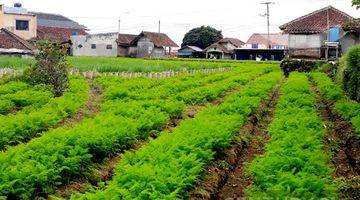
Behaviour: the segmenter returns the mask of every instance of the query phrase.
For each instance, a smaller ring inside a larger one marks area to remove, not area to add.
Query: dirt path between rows
[[[75,125],[80,122],[85,118],[93,118],[96,114],[100,112],[100,107],[103,100],[103,95],[102,97],[103,90],[94,80],[88,79],[87,81],[90,87],[89,96],[89,97],[85,105],[80,108],[80,110],[70,117],[65,119],[55,126],[55,128],[66,126],[71,126]]]
[[[341,199],[360,199],[360,175],[359,177],[360,169],[360,139],[355,136],[355,131],[351,123],[345,120],[333,109],[334,105],[322,97],[315,85],[313,85],[313,91],[316,95],[317,101],[317,109],[322,118],[326,132],[324,140],[325,147],[325,151],[331,153],[332,157],[330,164],[334,170],[333,175],[334,179],[340,178],[340,195]]]
[[[251,178],[245,175],[245,169],[248,163],[252,161],[256,155],[260,155],[264,153],[264,149],[265,145],[270,138],[268,134],[267,129],[273,118],[277,101],[280,95],[280,86],[278,86],[260,106],[257,112],[249,118],[247,123],[242,128],[238,137],[234,140],[234,144],[226,151],[224,156],[216,160],[212,166],[208,168],[208,172],[204,179],[192,193],[189,199],[191,200],[206,199],[225,199],[229,200],[234,199],[243,198],[245,189],[252,184]]]

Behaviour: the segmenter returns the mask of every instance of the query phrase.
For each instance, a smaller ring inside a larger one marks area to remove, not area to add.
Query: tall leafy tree
[[[358,10],[360,7],[360,0],[352,0],[352,4],[354,7],[355,5]]]
[[[188,45],[193,46],[197,46],[204,49],[205,48],[218,41],[222,39],[223,38],[222,31],[217,30],[214,28],[210,26],[200,26],[202,27],[195,28],[186,33],[184,38],[183,40],[182,47]]]

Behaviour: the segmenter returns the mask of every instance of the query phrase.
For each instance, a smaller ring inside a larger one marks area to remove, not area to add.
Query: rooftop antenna
[[[272,4],[276,4],[273,2],[264,2],[260,4],[266,5],[267,9],[267,10],[266,14],[260,16],[267,17],[267,48],[270,49],[270,5]]]

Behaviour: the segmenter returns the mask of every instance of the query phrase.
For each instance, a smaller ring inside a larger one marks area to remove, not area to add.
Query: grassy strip
[[[207,60],[195,60],[173,59],[145,59],[123,58],[115,58],[93,57],[68,57],[68,61],[70,65],[82,71],[86,71],[95,70],[101,72],[119,72],[123,71],[132,72],[156,72],[172,70],[179,71],[185,69],[191,70],[194,69],[216,68],[227,67],[241,67],[248,66],[259,67],[264,65],[264,64],[256,62],[222,61],[224,60],[217,61]],[[29,66],[34,63],[34,59],[25,59],[13,57],[1,57],[0,62],[0,68],[9,67],[7,68],[23,69]],[[275,62],[266,62],[265,64],[272,67],[277,68],[279,67],[279,64]]]
[[[27,143],[11,148],[0,154],[0,196],[5,196],[8,198],[20,198],[31,199],[38,195],[45,196],[53,191],[54,187],[60,184],[65,184],[75,179],[85,175],[91,168],[92,163],[100,162],[109,155],[129,148],[140,139],[148,137],[154,131],[159,130],[166,125],[169,120],[170,116],[178,115],[184,111],[184,103],[179,101],[174,101],[170,99],[177,94],[169,90],[167,97],[162,99],[154,99],[137,101],[129,99],[126,95],[109,96],[103,107],[103,111],[93,119],[86,119],[79,124],[73,127],[68,127],[52,130],[42,136]],[[133,79],[129,80],[114,78],[116,80],[120,80],[119,84],[114,81],[109,81],[120,88],[134,84],[132,87],[126,87],[125,90],[119,89],[126,94],[135,90],[140,91],[151,86],[158,84],[156,80],[142,79]],[[234,75],[243,77],[244,81],[253,79],[259,73],[247,74],[236,74],[234,71]],[[159,82],[167,84],[173,84],[170,78]],[[195,80],[191,80],[189,84]],[[114,88],[110,86],[107,88]]]
[[[339,86],[332,81],[331,80],[326,74],[322,73],[313,73],[309,76],[314,80],[318,87],[321,94],[329,101],[333,103],[334,103],[335,110],[345,119],[351,122],[355,128],[357,133],[357,136],[360,136],[360,104],[354,101],[349,100],[345,95],[340,86]]]
[[[241,92],[228,98],[224,103],[219,106],[212,106],[197,115],[195,119],[185,121],[178,127],[173,130],[171,134],[163,134],[157,139],[152,141],[146,146],[135,152],[127,152],[116,169],[116,174],[105,191],[99,191],[81,196],[74,196],[73,199],[81,198],[84,199],[178,199],[186,197],[193,186],[203,171],[206,164],[212,160],[215,154],[224,150],[230,145],[231,141],[241,125],[243,125],[249,115],[255,111],[271,90],[281,78],[281,73],[270,73],[251,82],[244,87]]]
[[[40,107],[31,107],[31,108],[22,110],[15,115],[11,114],[4,116],[0,116],[0,150],[5,149],[7,145],[11,146],[28,140],[34,137],[39,133],[46,130],[55,125],[65,118],[76,112],[84,104],[88,98],[89,88],[85,79],[74,77],[70,79],[70,85],[68,90],[61,97],[52,99],[46,104]]]
[[[258,199],[268,198],[283,199],[290,198],[309,199],[332,198],[337,196],[337,190],[331,179],[331,170],[327,163],[330,158],[323,152],[323,139],[325,132],[321,119],[318,115],[315,106],[315,97],[308,82],[305,74],[293,73],[290,77],[282,89],[282,96],[279,101],[274,119],[268,130],[271,137],[271,140],[266,147],[266,151],[265,155],[255,158],[247,170],[253,176],[254,184],[247,190],[247,197]]]

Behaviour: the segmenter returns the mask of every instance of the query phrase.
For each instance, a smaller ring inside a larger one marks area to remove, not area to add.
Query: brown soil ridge
[[[70,117],[65,119],[58,124],[55,128],[57,128],[65,126],[71,126],[76,124],[83,120],[85,118],[93,118],[96,114],[100,112],[101,108],[100,107],[101,103],[103,100],[103,95],[102,97],[103,90],[94,80],[88,79],[88,83],[90,87],[89,96],[89,97],[85,105],[80,108],[80,110]]]
[[[355,131],[351,123],[343,119],[334,109],[334,104],[328,101],[324,98],[322,96],[313,81],[313,91],[316,95],[317,109],[324,122],[324,126],[326,130],[326,134],[324,139],[325,151],[331,153],[331,159],[330,164],[333,169],[333,179],[340,178],[340,193],[341,199],[360,199],[360,175],[359,177],[360,169],[360,138],[355,136]]]
[[[280,84],[260,106],[257,112],[249,118],[247,123],[242,128],[239,135],[234,141],[232,146],[225,151],[225,155],[222,157],[217,159],[212,166],[208,168],[207,173],[204,179],[193,191],[189,198],[190,200],[209,199],[241,199],[244,195],[245,189],[252,184],[252,179],[245,174],[245,169],[248,163],[250,163],[256,155],[260,155],[264,153],[264,149],[265,145],[270,138],[267,132],[267,129],[273,118],[276,105],[280,95]]]

